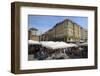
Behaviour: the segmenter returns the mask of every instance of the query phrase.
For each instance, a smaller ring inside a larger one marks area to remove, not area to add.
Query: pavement
[[[53,53],[51,57],[47,57],[46,59],[43,60],[48,60],[61,59],[69,59],[69,56],[64,53],[60,53],[56,54],[54,52],[54,55]],[[39,60],[33,57],[35,56],[31,54],[32,55],[28,55],[28,59],[29,61],[34,60]]]

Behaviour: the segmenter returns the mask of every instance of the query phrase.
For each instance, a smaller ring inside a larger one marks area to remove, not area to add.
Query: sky
[[[33,28],[31,27],[38,29],[38,34],[42,34],[53,27],[54,25],[55,27],[55,24],[62,21],[66,19],[69,19],[78,24],[84,28],[88,29],[86,28],[88,28],[88,18],[86,17],[70,16],[53,16],[39,15],[29,15],[28,18],[28,28]]]

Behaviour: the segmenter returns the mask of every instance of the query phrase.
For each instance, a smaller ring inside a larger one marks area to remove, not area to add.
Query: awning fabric
[[[42,46],[47,48],[54,49],[64,48],[73,47],[77,47],[77,45],[76,44],[63,42],[61,41],[62,42],[56,41],[58,42],[50,41],[39,41],[41,42],[37,41],[29,40],[28,43],[31,44],[38,44],[42,45]]]

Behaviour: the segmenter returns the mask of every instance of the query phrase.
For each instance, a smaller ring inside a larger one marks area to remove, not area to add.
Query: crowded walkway
[[[43,41],[39,42],[33,41],[34,42],[30,41],[28,45],[28,60],[53,60],[57,59],[55,60],[60,59],[76,59],[83,58],[87,58],[88,57],[87,53],[88,55],[88,47],[85,43],[85,45],[82,44],[78,45],[70,43],[60,42],[54,42],[50,41],[52,42],[48,41],[49,42]]]

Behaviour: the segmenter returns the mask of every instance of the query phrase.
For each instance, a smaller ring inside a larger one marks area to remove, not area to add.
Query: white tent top
[[[70,47],[78,47],[78,45],[77,44],[69,43],[70,45]]]
[[[79,47],[75,44],[70,43],[62,42],[56,41],[58,42],[50,41],[42,41],[38,42],[40,41],[29,40],[28,43],[31,44],[39,44],[47,48],[54,49],[64,48],[73,47]]]
[[[47,41],[49,42],[41,42],[41,45],[48,48],[55,49],[63,48],[74,47],[79,47],[75,44],[73,44],[62,42],[57,42],[49,41],[51,42]]]
[[[40,44],[40,42],[39,41],[29,40],[28,39],[28,44]]]
[[[87,46],[89,44],[86,42],[82,43],[81,42],[80,46]]]
[[[43,41],[45,42],[40,42],[42,46],[49,48],[54,49],[54,46],[58,44],[58,42],[50,42],[52,41],[48,42],[50,41],[47,42]]]

